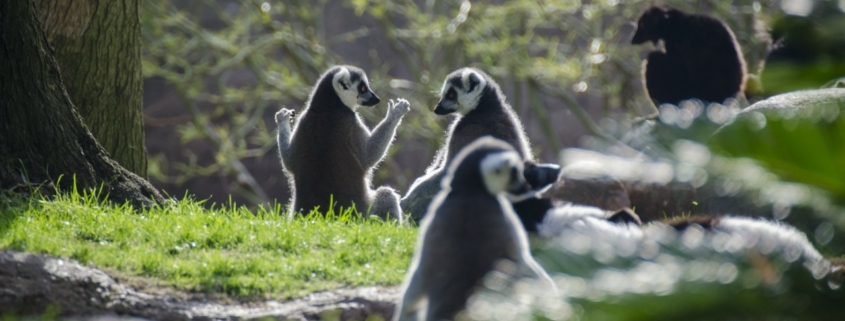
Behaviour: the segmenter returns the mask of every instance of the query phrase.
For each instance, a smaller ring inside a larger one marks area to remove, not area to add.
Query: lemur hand
[[[410,111],[410,104],[406,99],[400,98],[395,101],[391,99],[388,103],[388,117],[400,118]]]
[[[295,111],[287,108],[283,108],[275,114],[275,118],[276,122],[279,127],[280,131],[284,129],[287,133],[291,131],[291,124],[293,119],[295,115]]]

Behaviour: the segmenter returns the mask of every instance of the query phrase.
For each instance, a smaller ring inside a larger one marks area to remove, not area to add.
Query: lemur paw
[[[275,120],[277,124],[278,125],[287,124],[289,125],[292,121],[295,115],[295,111],[290,109],[284,108],[280,109],[275,115]]]
[[[391,99],[388,104],[389,112],[393,116],[400,117],[404,115],[410,111],[410,104],[406,99],[398,98],[395,102]]]

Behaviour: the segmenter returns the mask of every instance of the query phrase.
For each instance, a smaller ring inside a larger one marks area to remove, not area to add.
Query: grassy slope
[[[244,208],[220,207],[209,211],[196,201],[183,200],[171,208],[153,210],[139,214],[126,207],[119,207],[92,201],[92,197],[70,195],[51,200],[37,198],[26,203],[14,202],[0,205],[0,249],[43,253],[77,260],[86,265],[112,269],[131,275],[150,277],[155,281],[182,289],[209,292],[222,292],[244,298],[269,297],[282,299],[347,285],[395,285],[400,283],[412,256],[417,229],[375,219],[361,218],[351,212],[327,217],[316,215],[289,220],[280,217],[279,210],[252,212]]]

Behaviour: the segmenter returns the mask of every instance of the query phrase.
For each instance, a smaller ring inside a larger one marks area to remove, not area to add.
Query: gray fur
[[[380,186],[374,193],[372,204],[370,208],[370,213],[402,213],[400,206],[400,195],[393,189],[386,186]],[[402,220],[401,215],[396,218]]]
[[[507,104],[505,96],[495,81],[482,71],[472,68],[462,68],[450,74],[445,79],[438,108],[448,112],[455,111],[463,114],[454,120],[449,127],[445,145],[440,151],[425,175],[415,180],[402,200],[402,207],[414,220],[420,221],[433,197],[440,191],[440,182],[443,178],[445,170],[458,152],[470,143],[480,137],[489,135],[511,144],[526,161],[533,161],[529,140],[517,115],[511,106]],[[448,98],[450,88],[455,88],[457,95],[453,100]],[[472,91],[470,83],[473,78],[480,85]],[[461,99],[466,96],[478,96],[473,99]],[[463,88],[458,88],[458,83]]]
[[[295,111],[290,109],[283,108],[275,114],[275,118],[277,125],[279,128],[277,136],[277,144],[279,148],[279,152],[282,163],[283,169],[286,169],[286,166],[291,166],[295,160],[291,155],[291,144],[290,137],[292,132],[291,123],[295,115]]]
[[[513,191],[515,186],[526,183],[521,175],[521,158],[512,147],[503,141],[489,137],[484,137],[472,143],[460,152],[450,166],[442,183],[443,188],[436,196],[422,222],[414,258],[403,284],[403,296],[395,311],[393,320],[417,320],[417,311],[425,311],[425,320],[453,320],[456,314],[465,308],[466,302],[487,273],[504,264],[517,267],[509,271],[499,270],[511,276],[512,281],[524,276],[541,280],[551,291],[555,287],[548,276],[531,257],[526,235],[503,190],[494,194],[494,189],[487,179],[487,175],[494,175],[480,166],[488,157],[510,154],[512,161],[508,163],[507,173],[519,173],[509,175],[507,191]]]
[[[359,104],[375,105],[380,100],[369,88],[365,73],[358,68],[350,66],[337,66],[324,73],[318,81],[304,110],[292,129],[290,125],[293,115],[292,110],[282,109],[275,116],[279,129],[277,140],[281,160],[292,190],[292,199],[289,216],[299,211],[306,214],[316,207],[325,213],[330,206],[330,198],[334,201],[334,210],[356,206],[358,210],[369,210],[370,214],[387,217],[388,213],[394,218],[402,220],[398,194],[388,187],[382,187],[375,191],[371,190],[372,171],[384,157],[395,135],[396,129],[402,118],[410,110],[410,104],[404,99],[389,102],[386,116],[371,132],[355,110]]]

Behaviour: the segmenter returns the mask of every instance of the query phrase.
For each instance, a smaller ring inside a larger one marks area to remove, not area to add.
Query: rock
[[[583,161],[574,163],[563,168],[561,174],[562,182],[554,185],[546,195],[554,199],[562,200],[578,204],[594,206],[609,211],[615,211],[632,206],[626,189],[621,182],[605,170],[600,163]]]
[[[617,211],[627,208],[633,209],[643,222],[659,221],[676,216],[688,215],[699,210],[695,208],[696,191],[691,183],[675,181],[673,165],[663,162],[624,158],[585,150],[571,148],[564,150],[561,163],[565,165],[562,171],[563,184],[555,186],[545,194],[555,200],[569,201],[578,204],[595,206],[608,211]]]
[[[77,320],[138,320],[142,319],[165,320],[221,320],[271,318],[290,320],[321,320],[325,314],[340,316],[339,320],[357,319],[362,320],[373,315],[382,315],[386,320],[390,318],[399,295],[397,288],[369,287],[314,293],[302,298],[283,302],[273,301],[245,304],[221,303],[186,295],[182,298],[164,295],[159,296],[139,291],[120,283],[103,271],[83,266],[74,261],[36,254],[12,252],[0,252],[0,310],[15,315],[42,315],[50,308],[58,308],[59,315]]]
[[[699,211],[695,206],[696,196],[697,194],[695,189],[690,183],[673,181],[665,184],[660,184],[652,182],[630,181],[625,181],[623,184],[628,192],[628,196],[631,200],[632,208],[640,217],[644,222],[651,221],[661,221],[672,217],[688,215]]]

